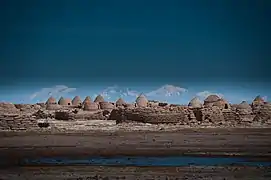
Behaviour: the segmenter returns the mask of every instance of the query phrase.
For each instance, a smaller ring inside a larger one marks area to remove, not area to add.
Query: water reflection
[[[145,166],[186,166],[190,165],[207,166],[231,165],[259,166],[271,166],[271,162],[261,161],[252,161],[246,158],[234,157],[184,157],[180,156],[164,157],[135,157],[120,156],[116,157],[92,157],[81,159],[75,159],[59,157],[49,158],[25,159],[23,160],[22,164],[27,165],[73,165],[81,164],[88,165],[104,165],[102,166],[110,165]]]

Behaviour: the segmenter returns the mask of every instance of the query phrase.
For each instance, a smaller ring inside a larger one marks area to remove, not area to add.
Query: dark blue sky
[[[1,69],[1,83],[8,85],[23,82],[41,83],[45,82],[53,84],[62,83],[74,83],[81,84],[100,81],[113,83],[128,82],[155,82],[180,84],[184,82],[209,82],[214,84],[219,82],[236,83],[244,82],[248,83],[259,82],[266,86],[270,79],[271,38],[270,34],[271,30],[270,22],[271,16],[271,1],[265,0],[219,0],[168,0],[164,1],[156,0],[151,1],[141,0],[132,1],[122,0],[111,1],[101,0],[82,1],[78,0],[42,0],[38,1],[32,0],[23,1],[19,0],[2,0],[0,9],[1,21],[0,47]]]

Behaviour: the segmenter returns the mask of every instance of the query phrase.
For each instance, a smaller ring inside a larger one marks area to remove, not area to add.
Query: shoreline
[[[225,167],[221,166],[210,166],[206,167],[202,166],[192,166],[182,167],[178,166],[174,167],[152,167],[118,166],[67,166],[63,167],[57,166],[45,166],[43,167],[39,166],[35,167],[28,166],[24,167],[18,167],[12,168],[0,169],[0,179],[6,180],[29,179],[37,179],[42,180],[53,179],[58,180],[99,179],[158,179],[162,180],[171,179],[184,179],[188,180],[203,179],[207,179],[220,180],[224,179],[231,180],[252,179],[263,180],[270,179],[271,175],[271,167],[256,167],[234,166],[229,166]]]

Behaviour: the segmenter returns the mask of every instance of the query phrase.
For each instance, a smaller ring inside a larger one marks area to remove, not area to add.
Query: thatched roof
[[[236,109],[251,109],[251,107],[246,101],[242,101],[239,105],[237,105]]]
[[[91,100],[90,96],[88,96],[84,99],[83,104],[85,104],[87,102],[92,102],[92,98]]]
[[[122,106],[126,104],[124,100],[121,98],[119,98],[116,102],[116,106]]]
[[[67,98],[66,99],[62,97],[61,97],[58,102],[59,105],[72,105],[72,103],[71,99]]]
[[[52,97],[49,97],[45,104],[56,104],[56,99],[55,98],[51,96]]]
[[[79,96],[75,96],[72,101],[72,105],[73,105],[77,106],[82,104],[82,102]]]
[[[212,103],[216,102],[220,100],[220,97],[217,95],[209,95],[204,101],[204,103]]]
[[[136,103],[137,107],[147,107],[148,103],[148,101],[146,97],[142,94],[136,99]]]
[[[199,98],[198,97],[194,97],[189,103],[188,106],[190,107],[197,108],[201,108],[202,106],[202,104]]]
[[[104,98],[102,97],[104,96],[99,95],[95,98],[94,102],[98,103],[101,102],[105,102]]]

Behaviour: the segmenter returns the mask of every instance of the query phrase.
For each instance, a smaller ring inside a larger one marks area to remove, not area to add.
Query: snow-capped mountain
[[[115,85],[116,86],[111,86],[106,88],[99,93],[100,94],[106,99],[108,100],[112,100],[114,101],[121,97],[122,98],[127,99],[125,100],[130,101],[131,99],[135,100],[135,99],[140,93],[134,90],[129,89],[131,88],[126,88]]]
[[[166,97],[179,96],[188,91],[187,90],[187,89],[176,86],[170,85],[165,85],[161,87],[156,90],[146,93],[147,96],[161,96]]]
[[[32,102],[42,102],[47,101],[47,99],[51,96],[52,96],[58,99],[59,98],[77,90],[76,88],[72,88],[65,85],[58,85],[51,87],[47,88],[43,88],[39,91],[32,94],[30,96],[28,99]]]
[[[115,101],[117,99],[120,97],[121,97],[127,101],[135,101],[135,100],[140,93],[142,93],[148,97],[149,99],[163,101],[167,101],[171,99],[173,99],[180,96],[184,93],[187,92],[187,89],[171,85],[165,85],[155,90],[148,92],[144,91],[144,89],[143,88],[140,92],[127,88],[120,87],[116,85],[115,86],[111,86],[106,88],[99,93],[100,94],[106,99]]]

